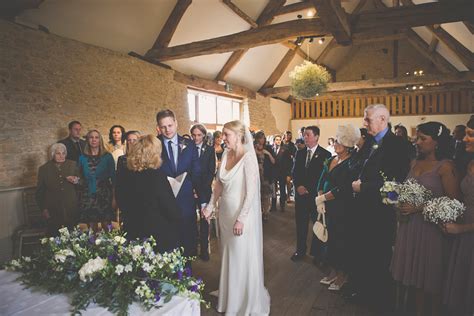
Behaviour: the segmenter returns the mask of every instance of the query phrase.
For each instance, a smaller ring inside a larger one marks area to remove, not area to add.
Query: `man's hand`
[[[307,189],[303,186],[298,186],[297,189],[296,188],[298,194],[300,195],[304,195],[309,193]]]
[[[352,188],[354,192],[359,193],[361,190],[361,180],[359,179],[360,180],[353,181],[352,184]]]

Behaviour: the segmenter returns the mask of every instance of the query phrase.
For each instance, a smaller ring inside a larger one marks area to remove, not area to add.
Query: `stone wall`
[[[191,123],[188,116],[186,86],[173,81],[173,71],[156,66],[126,55],[61,37],[29,29],[0,19],[0,188],[5,188],[35,184],[37,168],[47,160],[47,148],[53,143],[67,135],[67,123],[75,118],[82,122],[84,135],[88,129],[97,128],[107,140],[109,128],[115,124],[122,124],[127,130],[136,129],[146,133],[155,133],[155,115],[160,109],[169,108],[176,112],[181,132],[187,132]],[[255,100],[248,101],[251,122],[254,114],[256,125],[273,132],[275,128],[275,119],[271,116],[269,99],[260,96]]]
[[[365,79],[382,78],[393,78],[393,41],[388,42],[379,42],[369,43],[365,45],[358,45],[353,47],[345,62],[340,65],[337,70],[337,81],[349,81]],[[427,74],[435,74],[439,73],[435,67],[428,59],[423,56],[406,40],[399,40],[398,57],[398,76],[403,77],[407,71],[412,73],[415,70],[422,70]]]
[[[273,117],[272,110],[270,104],[270,98],[264,97],[257,93],[256,99],[249,99],[248,102],[250,121],[250,125],[251,129],[256,130],[263,130],[267,136],[268,135],[278,133],[278,130],[276,126],[276,119],[281,119]]]

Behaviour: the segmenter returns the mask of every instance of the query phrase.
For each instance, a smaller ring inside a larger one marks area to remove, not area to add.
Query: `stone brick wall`
[[[181,132],[187,132],[191,123],[188,116],[186,86],[173,81],[173,71],[161,68],[120,53],[26,28],[0,19],[0,189],[11,187],[35,184],[37,168],[47,160],[47,149],[53,143],[67,135],[67,123],[75,118],[82,122],[84,135],[88,129],[97,128],[107,140],[109,128],[115,124],[122,124],[127,130],[136,129],[146,133],[155,133],[155,115],[160,109],[169,108],[176,112]],[[275,120],[270,113],[269,100],[259,96],[257,100],[249,102],[250,119],[262,124],[262,128],[275,129]]]
[[[364,74],[366,79],[375,78],[393,78],[393,41],[389,42],[376,42],[365,45],[358,45],[353,47],[346,61],[341,64],[337,70],[337,81],[350,81],[363,79]],[[398,57],[398,74],[401,78],[407,72],[411,72],[422,69],[427,74],[435,74],[439,73],[433,64],[423,56],[406,40],[399,40]]]
[[[274,134],[279,132],[276,126],[276,119],[272,113],[270,102],[270,98],[264,97],[257,93],[257,98],[253,100],[251,99],[248,100],[249,111],[250,121],[250,125],[251,129],[258,130],[263,130],[266,135]]]

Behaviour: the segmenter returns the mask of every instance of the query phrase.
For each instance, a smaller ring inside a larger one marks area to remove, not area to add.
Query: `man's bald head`
[[[369,134],[374,136],[385,129],[388,125],[390,118],[390,114],[388,110],[385,105],[381,104],[374,104],[369,106],[365,109],[364,116],[364,125],[367,129]]]

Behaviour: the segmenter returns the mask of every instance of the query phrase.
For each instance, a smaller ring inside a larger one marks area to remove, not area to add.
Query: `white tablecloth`
[[[67,295],[50,295],[43,292],[33,292],[29,289],[27,289],[17,281],[15,281],[20,274],[2,270],[0,273],[0,315],[70,315],[70,305]],[[176,296],[170,301],[158,309],[152,309],[146,313],[139,305],[135,303],[129,307],[129,311],[130,315],[173,315],[200,316],[200,302]],[[82,315],[113,315],[107,310],[92,303]]]

